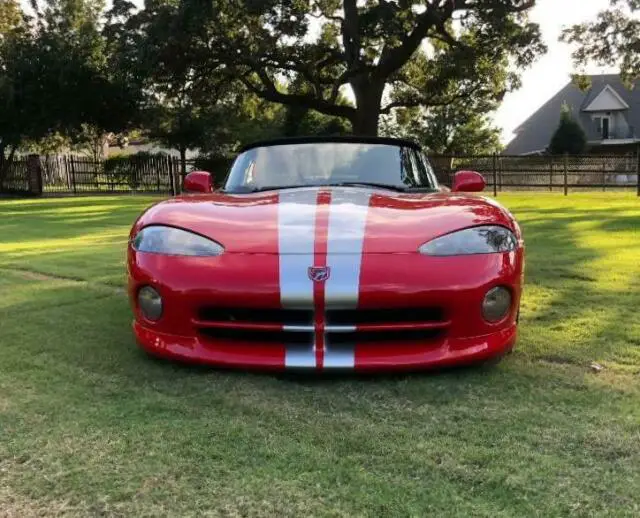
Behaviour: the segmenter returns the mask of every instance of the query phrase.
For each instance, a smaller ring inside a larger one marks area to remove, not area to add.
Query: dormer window
[[[593,117],[593,120],[598,134],[602,139],[606,139],[610,138],[611,130],[611,121],[610,112],[605,115],[600,115]]]

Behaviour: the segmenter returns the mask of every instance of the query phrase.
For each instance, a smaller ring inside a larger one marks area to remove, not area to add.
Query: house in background
[[[563,104],[569,107],[575,120],[581,125],[587,136],[589,152],[593,154],[625,154],[636,152],[640,143],[640,81],[630,90],[625,86],[618,75],[590,75],[591,85],[589,90],[583,91],[572,82],[569,83],[514,131],[516,135],[503,151],[504,155],[527,155],[544,153],[558,125]]]

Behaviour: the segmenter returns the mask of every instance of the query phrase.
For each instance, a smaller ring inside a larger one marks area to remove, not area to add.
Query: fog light
[[[512,298],[511,293],[506,287],[496,287],[489,290],[485,296],[482,306],[483,318],[489,322],[497,322],[505,318],[510,310]]]
[[[149,286],[145,286],[138,291],[138,304],[141,311],[145,318],[155,321],[161,317],[162,313],[162,300],[160,294],[153,288]]]

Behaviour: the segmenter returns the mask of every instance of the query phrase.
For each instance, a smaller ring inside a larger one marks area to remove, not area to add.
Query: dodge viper
[[[472,171],[457,171],[450,190],[439,186],[430,163],[416,143],[400,139],[353,137],[311,137],[254,143],[241,150],[220,189],[214,189],[210,173],[196,170],[185,177],[183,195],[153,205],[133,224],[128,249],[128,290],[135,317],[133,327],[137,341],[145,351],[164,358],[238,368],[379,371],[427,368],[496,361],[512,349],[515,344],[524,266],[524,248],[519,226],[507,210],[494,201],[476,194],[486,186],[482,175]]]

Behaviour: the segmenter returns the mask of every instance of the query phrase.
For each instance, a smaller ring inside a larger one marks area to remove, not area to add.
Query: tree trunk
[[[356,101],[356,111],[355,115],[351,121],[353,133],[357,135],[373,136],[377,136],[382,97],[385,84],[368,80],[358,77],[351,84]]]

